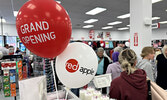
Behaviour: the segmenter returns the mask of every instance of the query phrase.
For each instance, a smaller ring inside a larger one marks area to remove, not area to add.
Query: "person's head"
[[[119,41],[117,45],[119,47],[124,47],[124,45],[123,41]]]
[[[126,49],[122,51],[119,55],[119,63],[120,63],[123,70],[127,72],[128,75],[133,73],[136,69],[136,66],[135,68],[137,61],[137,57],[135,52],[131,49]]]
[[[162,49],[162,53],[163,53],[166,59],[167,59],[167,45],[165,45]]]
[[[97,49],[97,56],[101,58],[102,56],[103,58],[104,49],[101,47]]]
[[[120,53],[123,49],[124,48],[117,46],[119,47],[114,48],[114,52],[119,52]]]
[[[118,62],[118,60],[119,52],[115,52],[112,54],[112,58],[113,62]]]
[[[155,52],[153,47],[147,46],[148,47],[144,47],[142,50],[141,57],[144,59],[153,60],[155,55]]]
[[[10,45],[6,44],[3,46],[8,49],[10,47],[8,46]]]

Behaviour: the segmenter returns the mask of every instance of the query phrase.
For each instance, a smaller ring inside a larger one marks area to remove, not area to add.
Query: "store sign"
[[[95,35],[94,30],[90,30],[89,33],[89,38],[92,39],[96,36]]]
[[[4,70],[16,69],[16,62],[14,61],[10,61],[6,62],[2,62],[1,65],[1,69]]]
[[[138,33],[134,33],[134,46],[138,46]]]
[[[70,59],[66,62],[65,66],[66,64],[66,70],[71,73],[73,73],[77,71],[79,67],[78,61],[74,59]]]
[[[111,37],[110,32],[106,32],[106,37],[110,37],[110,35]]]
[[[78,68],[80,73],[81,71],[82,74],[89,75],[93,75],[95,71],[94,70],[93,68],[91,69],[83,67],[80,67],[80,70],[79,68],[79,64],[77,60],[73,59],[69,59],[66,63],[65,65],[67,66],[65,66],[67,71],[71,73],[73,73],[77,71],[78,71]]]

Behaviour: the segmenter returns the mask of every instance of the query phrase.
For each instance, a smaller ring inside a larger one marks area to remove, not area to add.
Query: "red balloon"
[[[16,20],[16,26],[18,34],[22,42],[30,51],[39,56],[47,58],[52,58],[57,56],[58,55],[65,49],[69,42],[71,37],[71,31],[72,31],[70,18],[69,17],[66,11],[60,4],[53,0],[30,0],[23,5],[19,11]]]

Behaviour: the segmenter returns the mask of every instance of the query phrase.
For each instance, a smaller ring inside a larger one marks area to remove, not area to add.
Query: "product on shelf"
[[[103,94],[99,91],[98,91],[91,87],[86,88],[88,89],[81,89],[80,92],[79,96],[81,100],[110,100],[109,97],[108,97],[104,95],[101,95]]]
[[[2,85],[4,86],[4,90],[6,90],[10,89],[10,87],[9,83],[7,84]]]
[[[9,70],[5,70],[3,71],[4,75],[3,73],[4,76],[9,76]]]
[[[3,76],[3,82],[5,83],[9,83],[9,76]]]
[[[4,93],[5,97],[10,97],[10,90],[4,90]]]

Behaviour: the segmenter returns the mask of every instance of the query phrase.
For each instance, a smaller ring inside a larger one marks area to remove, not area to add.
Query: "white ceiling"
[[[85,25],[88,25],[82,22],[85,22],[83,21],[93,18],[100,20],[94,23],[93,22],[94,28],[91,29],[96,29],[100,30],[102,27],[107,26],[107,23],[115,21],[121,21],[124,23],[117,25],[115,25],[113,29],[109,29],[112,30],[117,30],[117,28],[124,27],[129,24],[129,18],[123,19],[118,19],[117,16],[118,16],[129,13],[130,0],[61,0],[61,4],[67,11],[72,21],[72,25],[73,29],[80,28],[81,28]],[[7,23],[11,24],[15,24],[15,18],[13,14],[13,10],[14,9],[15,10],[19,10],[22,5],[29,0],[0,0],[0,16],[2,16],[6,19]],[[154,21],[153,23],[167,20],[167,12],[165,11],[167,8],[167,0],[163,0],[163,1],[153,4],[153,16],[160,17],[162,18],[159,20]],[[96,7],[102,7],[107,9],[107,10],[94,16],[84,14],[86,12]],[[164,24],[160,26],[163,28],[167,28],[167,24]],[[13,8],[12,10],[12,3],[13,1]]]

